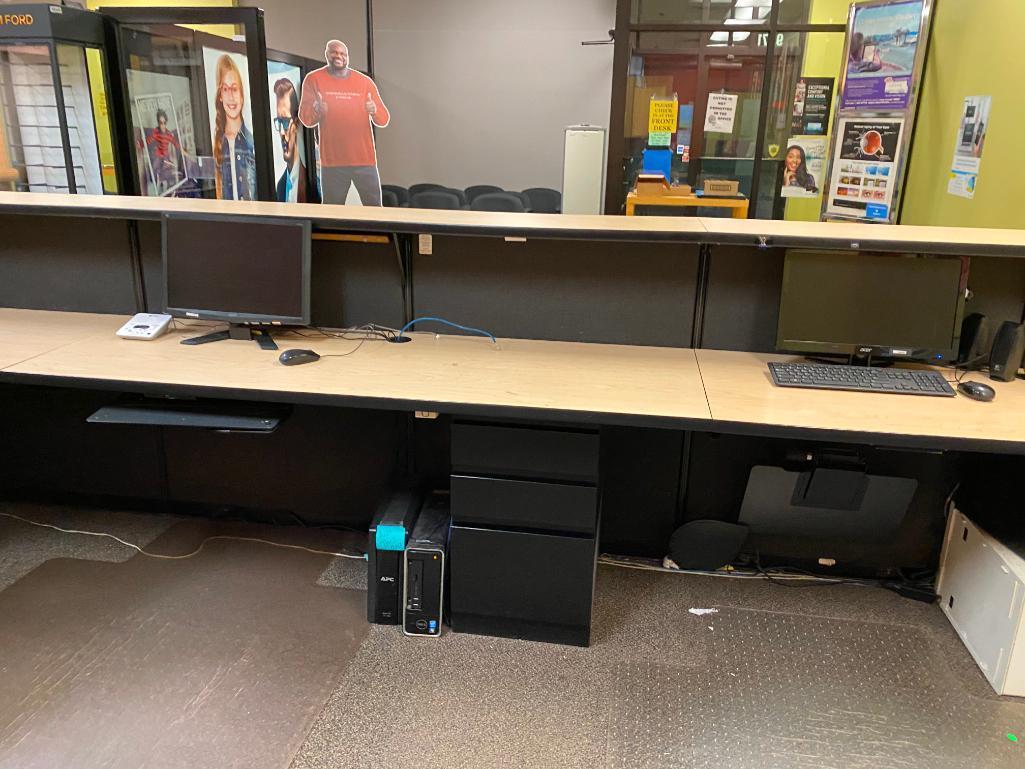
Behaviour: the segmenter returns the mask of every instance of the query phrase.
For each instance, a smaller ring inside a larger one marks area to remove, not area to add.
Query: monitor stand
[[[279,350],[269,331],[244,325],[230,323],[227,329],[181,340],[181,344],[196,345],[231,339],[244,341],[255,340],[262,350]]]

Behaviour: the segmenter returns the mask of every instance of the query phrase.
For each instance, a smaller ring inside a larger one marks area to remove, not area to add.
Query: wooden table
[[[150,342],[120,339],[113,333],[128,319],[122,316],[0,309],[0,380],[121,391],[287,402],[589,423],[671,427],[724,433],[809,438],[862,444],[1025,453],[1025,382],[994,383],[982,374],[968,375],[993,386],[998,396],[990,404],[967,399],[774,387],[765,364],[772,360],[797,360],[790,356],[714,350],[508,339],[414,333],[411,342],[354,341],[311,335],[284,334],[276,338],[281,349],[309,347],[325,357],[313,364],[281,366],[277,352],[261,350],[254,342],[232,340],[197,346],[180,345],[181,339],[201,333],[209,326],[189,325]]]
[[[979,402],[960,395],[955,398],[777,387],[772,383],[767,366],[768,361],[798,361],[794,356],[700,349],[696,351],[713,423],[743,425],[746,431],[782,435],[792,432],[822,431],[825,437],[843,437],[847,442],[879,443],[940,448],[969,448],[973,443],[999,450],[1000,446],[1021,453],[1025,450],[1025,381],[1004,382],[991,381],[984,373],[972,373],[963,378],[985,382],[996,390],[996,398],[991,402]],[[953,371],[946,370],[947,378],[953,380]]]
[[[275,336],[280,349],[309,348],[326,357],[312,364],[281,366],[277,352],[261,350],[254,342],[229,340],[198,346],[180,345],[181,339],[203,333],[207,326],[174,329],[154,341],[124,340],[113,334],[128,318],[119,316],[63,313],[52,322],[66,325],[67,333],[59,338],[35,333],[41,313],[7,309],[0,318],[0,361],[10,362],[2,370],[3,378],[45,381],[128,390],[161,387],[174,392],[256,400],[293,400],[405,410],[440,410],[450,413],[536,414],[585,421],[643,421],[647,418],[708,421],[709,411],[692,349],[507,339],[494,343],[483,337],[413,333],[411,342],[355,341],[319,336],[313,331]]]
[[[634,191],[627,194],[626,203],[626,216],[634,216],[636,206],[665,206],[719,208],[727,208],[732,210],[731,218],[736,219],[748,219],[749,200],[744,197],[720,197],[700,196],[693,194],[639,194]]]

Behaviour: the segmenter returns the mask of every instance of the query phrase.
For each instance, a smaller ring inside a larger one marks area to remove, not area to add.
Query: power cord
[[[164,560],[183,560],[193,557],[201,552],[209,542],[217,540],[226,540],[258,543],[283,548],[303,551],[314,554],[359,560],[366,560],[366,554],[345,553],[321,550],[298,545],[286,544],[258,538],[227,535],[216,535],[205,538],[195,550],[185,555],[168,555],[152,553],[133,543],[129,542],[109,533],[70,529],[36,521],[13,514],[0,512],[0,516],[20,521],[35,526],[54,530],[63,533],[98,537],[111,539],[136,551],[143,556]]]

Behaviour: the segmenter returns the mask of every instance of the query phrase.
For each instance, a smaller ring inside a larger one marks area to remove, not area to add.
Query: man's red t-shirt
[[[372,79],[350,68],[346,77],[331,76],[326,66],[309,73],[303,83],[299,114],[300,121],[309,128],[319,124],[321,163],[324,167],[376,165],[376,155],[371,127],[371,118],[366,108],[368,96],[376,106],[376,113],[372,119],[375,125],[382,128],[388,124],[390,116]],[[326,113],[319,115],[313,106],[318,100],[327,106]]]

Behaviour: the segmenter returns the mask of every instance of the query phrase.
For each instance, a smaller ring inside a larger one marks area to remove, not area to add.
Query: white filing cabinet
[[[1001,543],[973,523],[956,509],[951,509],[941,559],[937,588],[942,609],[997,694],[1025,696],[1025,548]]]

